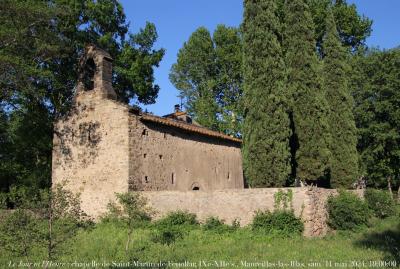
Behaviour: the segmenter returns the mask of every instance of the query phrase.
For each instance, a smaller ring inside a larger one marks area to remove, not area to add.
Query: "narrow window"
[[[230,172],[228,172],[227,177],[228,180],[230,180]]]
[[[175,184],[175,175],[176,174],[172,173],[171,178],[171,184]]]
[[[145,183],[148,183],[149,182],[148,177],[149,176],[145,176],[144,179]]]
[[[165,132],[163,134],[165,140],[167,137],[167,136]]]
[[[148,134],[148,133],[147,129],[143,129],[142,134],[142,136],[147,136]]]
[[[146,158],[147,156],[146,152],[145,154],[144,152],[143,157]]]
[[[163,155],[160,154],[159,157],[160,161],[161,160],[163,159]]]

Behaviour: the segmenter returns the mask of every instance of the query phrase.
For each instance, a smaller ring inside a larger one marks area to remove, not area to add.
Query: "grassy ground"
[[[148,263],[160,264],[164,267],[175,268],[192,268],[196,267],[211,268],[384,268],[383,264],[371,264],[370,261],[392,261],[392,266],[396,261],[398,267],[400,262],[400,221],[397,216],[381,221],[375,221],[373,226],[354,233],[347,232],[334,234],[321,238],[310,239],[301,237],[287,238],[258,234],[246,228],[219,234],[211,231],[205,231],[200,228],[190,229],[185,229],[183,236],[170,245],[164,245],[160,243],[154,243],[151,239],[155,232],[154,228],[143,228],[135,230],[132,241],[126,254],[125,247],[127,236],[127,230],[121,224],[113,222],[107,223],[101,223],[88,231],[82,231],[67,244],[63,255],[57,260],[70,264],[64,268],[113,268],[113,264],[118,268],[138,268],[139,264],[132,261],[143,262],[142,268],[152,268]],[[10,259],[18,263],[20,259],[12,258],[12,253],[2,253],[0,260],[0,268],[6,268]],[[40,251],[31,259],[41,262]],[[131,261],[130,267],[125,262]]]

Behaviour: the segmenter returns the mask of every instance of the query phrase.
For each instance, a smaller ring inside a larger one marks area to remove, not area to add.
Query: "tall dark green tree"
[[[332,187],[350,187],[353,182],[357,179],[358,173],[357,134],[353,113],[354,101],[351,95],[347,75],[350,70],[348,64],[347,53],[341,44],[334,19],[333,14],[329,12],[326,20],[327,32],[323,42],[324,66],[324,86],[326,93],[326,98],[330,106],[329,119],[332,141],[330,147],[332,155],[330,165],[330,182]]]
[[[284,71],[284,63],[278,35],[281,30],[277,14],[277,8],[275,0],[244,0],[244,9],[243,35],[244,43],[244,95],[245,117],[243,129],[244,144],[243,149],[245,175],[250,186],[255,187],[261,187],[284,186],[290,173],[290,163],[289,140],[290,135],[289,120],[287,112],[287,102],[285,98]]]
[[[239,135],[242,121],[242,112],[241,103],[242,89],[241,36],[238,29],[219,24],[212,37],[207,29],[203,27],[198,28],[183,45],[179,52],[177,62],[171,67],[170,79],[179,92],[184,101],[185,107],[195,120],[204,126],[232,135]]]
[[[360,166],[362,175],[367,179],[367,185],[380,188],[386,188],[389,180],[393,187],[399,188],[400,184],[400,48],[396,48],[391,50],[381,51],[374,49],[358,55],[352,59],[352,67],[351,85],[356,105],[354,111],[359,138],[357,147],[361,156]]]
[[[12,148],[8,156],[9,161],[0,171],[0,182],[8,182],[6,188],[11,184],[45,187],[50,186],[50,167],[52,140],[52,123],[70,108],[77,78],[77,66],[78,60],[86,44],[92,43],[108,51],[114,59],[113,84],[120,100],[124,102],[138,102],[146,104],[154,103],[160,88],[154,84],[153,68],[158,65],[164,53],[162,49],[158,50],[152,49],[157,36],[155,26],[149,22],[138,34],[128,33],[128,25],[121,4],[115,0],[84,0],[70,1],[58,0],[50,1],[20,0],[15,1],[5,0],[0,2],[0,105],[7,116],[7,136]]]
[[[321,83],[321,70],[319,61],[316,52],[314,34],[314,27],[309,8],[305,0],[293,0],[287,2],[285,13],[285,22],[286,26],[283,39],[286,52],[287,82],[289,90],[288,93],[291,99],[290,110],[291,125],[293,133],[291,139],[292,165],[292,176],[303,181],[315,181],[324,177],[328,169],[330,154],[329,146],[330,142],[328,118],[328,109],[329,109]]]

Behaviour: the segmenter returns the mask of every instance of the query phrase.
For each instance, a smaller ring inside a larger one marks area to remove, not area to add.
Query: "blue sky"
[[[130,23],[130,31],[135,33],[141,28],[145,26],[146,21],[152,22],[156,25],[157,31],[159,36],[155,47],[166,49],[166,53],[159,67],[155,71],[155,83],[161,87],[156,104],[147,106],[148,111],[155,113],[157,115],[163,115],[172,112],[174,104],[179,104],[178,92],[170,82],[168,78],[171,65],[175,63],[178,51],[189,37],[198,27],[203,26],[209,29],[211,34],[218,24],[224,24],[230,26],[237,26],[241,23],[243,10],[242,0],[120,0],[123,6],[128,20]],[[360,13],[368,17],[373,20],[373,31],[371,35],[367,40],[368,46],[377,47],[384,49],[392,48],[400,45],[400,1],[398,0],[348,0],[349,3],[355,3]]]

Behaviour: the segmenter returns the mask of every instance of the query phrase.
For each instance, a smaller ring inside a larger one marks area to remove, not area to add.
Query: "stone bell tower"
[[[115,193],[128,192],[129,168],[129,107],[117,101],[117,97],[112,85],[112,59],[108,53],[90,44],[86,49],[79,63],[79,75],[73,105],[69,113],[55,123],[54,128],[52,170],[52,179],[53,185],[62,184],[64,188],[80,195],[82,209],[91,216],[96,217],[107,211],[107,204],[115,199]]]
[[[93,45],[88,45],[85,49],[85,53],[81,58],[79,64],[79,75],[76,93],[75,96],[75,100],[79,102],[81,98],[100,99],[116,99],[116,94],[112,86],[112,58],[107,52]]]

